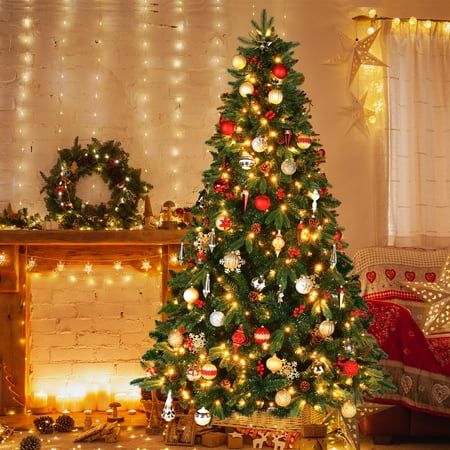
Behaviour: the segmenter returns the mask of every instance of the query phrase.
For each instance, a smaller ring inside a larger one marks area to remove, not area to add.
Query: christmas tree
[[[173,298],[161,309],[167,320],[157,322],[155,331],[149,334],[156,341],[141,359],[148,376],[132,381],[146,390],[160,389],[173,394],[183,405],[206,409],[221,418],[236,412],[247,416],[258,410],[270,410],[281,416],[298,415],[306,403],[318,409],[345,407],[345,416],[350,417],[365,397],[377,396],[390,386],[378,364],[383,355],[374,338],[365,331],[370,322],[365,303],[361,297],[358,279],[350,274],[353,262],[341,251],[346,247],[341,230],[336,220],[338,202],[329,191],[330,185],[320,167],[324,161],[325,153],[309,121],[310,101],[300,87],[305,77],[294,70],[293,48],[298,44],[284,41],[274,33],[273,22],[263,11],[260,24],[252,22],[254,28],[249,39],[240,39],[242,44],[232,62],[231,92],[222,95],[221,117],[215,133],[208,142],[213,160],[203,175],[204,188],[194,209],[196,222],[187,232],[178,257],[184,268],[173,275],[170,282]]]

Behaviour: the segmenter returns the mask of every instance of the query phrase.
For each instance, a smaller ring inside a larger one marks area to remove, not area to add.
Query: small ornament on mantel
[[[164,203],[161,209],[160,218],[160,228],[165,229],[172,229],[172,230],[177,228],[177,222],[176,217],[174,213],[175,203],[169,200]]]
[[[157,225],[157,219],[153,214],[151,203],[149,195],[145,195],[144,198],[144,229],[155,228]]]

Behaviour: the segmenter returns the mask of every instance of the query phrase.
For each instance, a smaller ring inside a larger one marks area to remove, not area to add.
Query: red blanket
[[[388,355],[388,360],[383,361],[383,365],[390,374],[394,383],[398,388],[397,393],[388,393],[378,401],[402,404],[410,408],[439,415],[450,416],[450,338],[446,337],[430,340],[426,338],[407,309],[399,305],[385,301],[367,301],[368,306],[375,320],[369,329],[370,333],[374,335],[382,348]]]

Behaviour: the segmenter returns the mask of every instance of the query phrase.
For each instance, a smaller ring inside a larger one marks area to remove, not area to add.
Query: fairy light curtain
[[[387,197],[388,223],[388,245],[433,248],[450,246],[450,157],[449,148],[450,126],[450,23],[442,21],[418,20],[406,20],[382,21],[380,35],[384,49],[384,60],[388,65],[386,85],[389,114],[387,131],[388,145],[387,163],[388,191]]]

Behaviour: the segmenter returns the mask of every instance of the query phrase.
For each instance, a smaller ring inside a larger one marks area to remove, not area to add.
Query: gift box
[[[322,437],[326,437],[327,431],[327,427],[324,425],[320,425],[310,424],[308,425],[303,425],[301,428],[301,433],[304,438]]]
[[[242,434],[237,432],[232,432],[234,433],[228,433],[227,436],[227,448],[234,449],[239,449],[243,448],[243,436]]]
[[[226,433],[220,432],[209,432],[204,434],[203,434],[201,438],[202,445],[208,447],[217,447],[223,445],[227,443],[227,437]]]
[[[307,438],[301,437],[296,440],[291,448],[293,450],[326,450],[327,448],[326,438],[320,437],[311,437]]]

